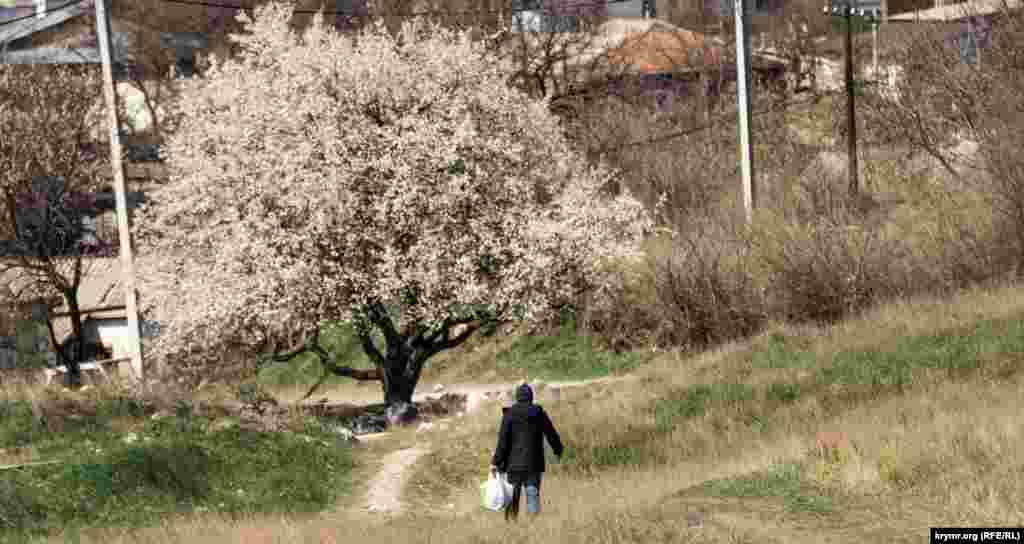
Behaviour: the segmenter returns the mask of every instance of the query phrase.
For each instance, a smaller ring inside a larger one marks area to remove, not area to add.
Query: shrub
[[[30,443],[46,431],[40,421],[36,418],[30,403],[26,401],[8,400],[1,400],[0,405],[0,448],[25,445]]]
[[[833,322],[865,308],[879,300],[902,293],[901,286],[891,281],[889,273],[895,246],[881,237],[876,229],[859,227],[851,222],[832,221],[826,218],[816,223],[797,225],[766,221],[749,232],[748,238],[766,275],[767,283],[770,287],[768,304],[772,315],[790,322]]]
[[[756,333],[766,323],[766,313],[761,291],[755,284],[745,265],[748,257],[743,247],[728,237],[724,229],[716,228],[708,221],[675,236],[671,244],[671,254],[657,262],[656,287],[662,318],[674,335],[674,343],[698,349]]]
[[[10,479],[0,479],[0,535],[9,531],[19,532],[36,529],[45,522],[45,515],[43,507],[37,502],[36,498],[28,494]]]

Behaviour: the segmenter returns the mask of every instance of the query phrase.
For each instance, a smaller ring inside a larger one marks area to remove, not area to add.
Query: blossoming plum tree
[[[435,353],[460,345],[483,326],[544,317],[582,290],[614,288],[616,275],[602,261],[635,256],[651,216],[629,193],[607,194],[616,173],[601,165],[592,166],[570,149],[544,99],[533,99],[505,85],[508,78],[482,42],[440,26],[409,21],[393,36],[378,22],[352,34],[337,33],[318,16],[301,36],[288,29],[289,7],[271,3],[246,20],[246,33],[233,37],[243,49],[237,58],[212,64],[204,76],[183,83],[175,128],[164,149],[171,174],[168,184],[154,191],[135,223],[144,311],[162,324],[162,333],[147,350],[165,368],[215,369],[227,349],[256,353],[297,331],[305,340],[289,352],[272,354],[278,362],[307,351],[318,354],[327,374],[381,380],[387,405],[409,404],[424,364]],[[350,323],[376,371],[367,372],[341,366],[318,344],[319,327],[333,319]]]

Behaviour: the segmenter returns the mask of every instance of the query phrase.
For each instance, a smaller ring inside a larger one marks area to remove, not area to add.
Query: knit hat
[[[533,401],[533,389],[526,383],[522,383],[518,388],[516,392],[516,402],[522,402],[529,403]]]

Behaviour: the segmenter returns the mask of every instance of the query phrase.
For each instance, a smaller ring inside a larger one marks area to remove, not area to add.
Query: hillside
[[[743,543],[862,542],[866,537],[885,542],[920,542],[933,526],[1011,526],[1023,518],[1022,456],[1014,448],[1022,431],[1021,356],[1024,351],[1024,287],[967,291],[949,300],[928,299],[891,304],[828,328],[775,326],[757,338],[701,354],[659,353],[630,372],[637,378],[563,390],[560,400],[545,403],[569,448],[563,463],[551,466],[543,481],[544,513],[541,518],[509,527],[499,515],[479,509],[479,487],[493,446],[497,408],[489,403],[446,432],[404,432],[354,453],[358,476],[361,455],[381,456],[418,442],[431,451],[413,465],[403,492],[404,513],[391,519],[354,517],[343,501],[337,512],[284,523],[276,516],[233,521],[202,516],[154,530],[84,534],[81,542],[477,542],[507,542],[527,538],[563,542],[718,542]],[[472,367],[496,356],[483,342],[453,355]],[[441,364],[425,377],[426,383],[455,383],[456,368]],[[493,379],[522,377],[518,370],[497,368]],[[336,395],[351,386],[337,385]]]

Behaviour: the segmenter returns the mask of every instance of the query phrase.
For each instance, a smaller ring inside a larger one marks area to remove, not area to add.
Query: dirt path
[[[407,469],[421,456],[429,452],[424,445],[397,450],[388,454],[381,460],[382,468],[368,486],[365,503],[367,512],[396,514],[402,511],[400,497]],[[446,393],[467,395],[466,415],[477,410],[485,395],[510,391],[520,382],[512,382],[503,384],[458,384],[444,387],[443,391],[435,392],[429,387],[424,387],[428,391],[414,394],[414,400],[419,401],[429,396]],[[634,379],[635,375],[574,381],[556,382],[545,382],[545,387],[567,388]],[[375,441],[385,439],[391,434],[385,432],[359,436],[362,441]],[[446,418],[434,422],[439,424],[452,418]]]
[[[383,458],[383,468],[370,484],[367,495],[366,504],[367,511],[375,513],[386,512],[397,513],[401,512],[400,494],[405,478],[406,468],[412,465],[426,451],[422,448],[414,447],[396,451]]]

